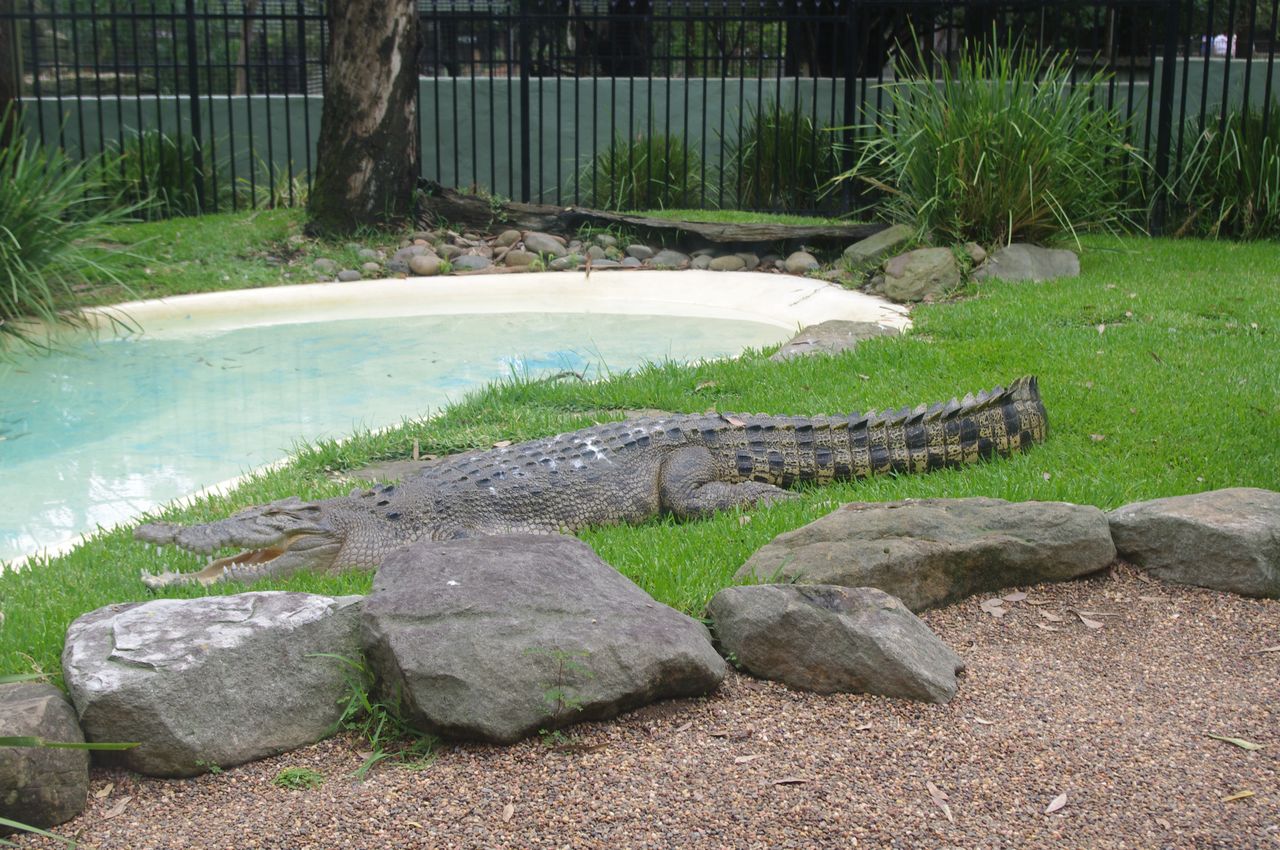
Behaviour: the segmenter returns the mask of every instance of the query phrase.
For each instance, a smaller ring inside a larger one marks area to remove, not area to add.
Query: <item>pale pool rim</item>
[[[559,272],[454,275],[291,285],[171,296],[85,310],[91,324],[105,331],[121,323],[143,335],[159,338],[221,332],[241,328],[335,320],[459,314],[564,313],[673,316],[758,322],[791,331],[828,320],[870,322],[901,332],[910,326],[909,311],[905,307],[817,279],[756,272],[629,270],[598,270],[591,273]],[[249,478],[288,463],[288,456],[167,502],[164,507],[188,504],[207,495],[225,494]],[[29,562],[63,555],[105,529],[98,529],[53,544],[0,565],[19,570]]]

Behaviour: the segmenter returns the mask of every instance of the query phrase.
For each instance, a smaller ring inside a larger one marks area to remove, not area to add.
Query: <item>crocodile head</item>
[[[174,545],[191,552],[209,554],[226,547],[243,547],[243,552],[215,560],[197,573],[143,574],[143,581],[151,587],[198,582],[206,586],[223,578],[248,581],[267,576],[282,577],[301,570],[327,572],[376,566],[375,552],[362,552],[363,547],[350,545],[348,530],[350,526],[337,499],[308,503],[293,497],[239,511],[226,519],[188,526],[166,523],[146,523],[135,530],[135,538],[151,544]]]

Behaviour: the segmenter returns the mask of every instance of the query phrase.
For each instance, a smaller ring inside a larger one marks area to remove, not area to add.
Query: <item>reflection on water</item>
[[[597,377],[599,368],[626,369],[651,361],[720,357],[782,340],[786,332],[758,323],[687,318],[574,314],[503,314],[381,319],[270,326],[181,339],[113,338],[68,353],[0,366],[0,562],[102,527],[109,527],[165,502],[282,457],[296,440],[340,436],[360,428],[376,428],[429,414],[487,381],[517,373],[571,370]]]

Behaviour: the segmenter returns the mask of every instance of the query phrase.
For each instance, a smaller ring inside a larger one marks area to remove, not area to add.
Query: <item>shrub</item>
[[[1141,204],[1133,178],[1140,154],[1126,140],[1126,125],[1118,115],[1095,104],[1093,92],[1101,92],[1107,78],[1101,72],[1072,84],[1069,59],[1019,50],[1013,46],[977,46],[965,52],[953,72],[944,62],[941,81],[926,73],[896,82],[888,90],[893,109],[882,115],[857,164],[840,179],[858,179],[890,193],[885,209],[890,218],[911,223],[943,240],[1001,244],[1016,240],[1041,242],[1084,230],[1138,228],[1135,217]]]
[[[743,128],[740,138],[727,146],[726,157],[733,165],[733,176],[726,181],[734,188],[738,208],[793,212],[817,211],[829,193],[830,183],[840,171],[833,135],[825,126],[816,124],[811,116],[796,108],[787,108],[776,102],[771,107],[754,112]]]
[[[212,181],[209,173],[198,174],[195,158],[195,143],[188,137],[179,142],[163,132],[150,130],[127,138],[122,147],[113,141],[108,146],[111,156],[103,162],[100,176],[105,195],[114,201],[138,204],[149,216],[162,217],[193,215],[200,212],[197,182],[203,182],[206,197],[212,197]]]
[[[113,269],[115,252],[96,241],[106,228],[131,218],[134,207],[103,204],[107,197],[99,176],[105,167],[101,159],[73,163],[60,151],[31,144],[22,134],[18,134],[0,150],[0,354],[16,342],[37,346],[47,345],[53,324],[84,325],[84,316],[73,306],[81,289],[105,282],[120,283]],[[34,319],[47,323],[44,330],[17,320]]]
[[[1174,234],[1255,239],[1280,237],[1280,104],[1273,104],[1266,128],[1260,111],[1230,112],[1223,123],[1201,129],[1197,123],[1189,124],[1184,135],[1184,160],[1169,183],[1168,227]]]
[[[697,153],[688,148],[681,136],[656,134],[629,140],[616,137],[607,150],[601,152],[578,175],[579,185],[585,188],[589,206],[603,209],[634,210],[657,208],[686,208],[699,206],[702,190],[702,162]]]

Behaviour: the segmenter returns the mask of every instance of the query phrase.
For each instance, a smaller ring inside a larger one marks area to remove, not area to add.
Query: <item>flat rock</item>
[[[554,259],[549,263],[548,268],[553,271],[561,271],[574,269],[582,265],[584,261],[584,257],[578,254],[570,254]]]
[[[879,336],[899,335],[900,331],[871,322],[860,322],[840,320],[830,320],[816,325],[805,327],[794,337],[783,345],[770,359],[779,362],[795,357],[816,354],[836,354],[855,348],[859,341]]]
[[[879,289],[887,298],[901,303],[922,301],[939,297],[961,284],[961,268],[950,248],[920,248],[891,258],[885,265],[883,282]]]
[[[611,716],[660,699],[701,695],[716,689],[726,669],[701,623],[657,602],[602,560],[584,543],[572,537],[519,535],[417,544],[395,551],[381,565],[364,607],[363,634],[369,661],[385,690],[399,695],[409,721],[427,732],[508,744],[540,730]]]
[[[444,243],[439,246],[437,250],[438,255],[444,259],[451,260],[464,254],[465,249],[457,245],[449,243]]]
[[[326,274],[331,274],[336,272],[339,268],[338,263],[332,259],[324,258],[319,258],[313,261],[312,266],[316,271]]]
[[[492,266],[491,260],[486,257],[468,254],[456,257],[452,262],[452,269],[455,271],[474,271],[486,269]]]
[[[652,256],[649,261],[649,264],[658,268],[681,269],[689,267],[691,261],[691,257],[681,252],[670,249],[663,249]]]
[[[804,274],[811,271],[817,270],[820,266],[818,260],[810,253],[803,251],[796,251],[789,255],[784,262],[784,267],[787,272],[793,274]]]
[[[528,266],[534,263],[539,258],[536,254],[522,250],[514,249],[507,252],[503,259],[504,264],[508,266]]]
[[[697,270],[707,270],[711,268],[713,257],[707,253],[691,257],[690,267]]]
[[[868,269],[876,265],[885,258],[905,245],[915,236],[915,229],[905,224],[897,224],[850,245],[843,252],[844,259],[855,271]]]
[[[749,271],[753,271],[761,265],[761,260],[756,254],[749,252],[741,252],[734,255],[743,260],[745,270]]]
[[[655,253],[652,248],[642,244],[627,245],[626,250],[627,255],[636,259],[642,261],[652,258]]]
[[[360,271],[352,269],[345,269],[337,273],[337,279],[342,282],[352,282],[362,279],[362,274]]]
[[[746,263],[744,259],[736,255],[726,255],[711,259],[708,268],[714,271],[739,271],[746,268]]]
[[[872,587],[849,588],[829,585],[757,585],[725,588],[714,596],[708,607],[721,648],[753,675],[782,682],[791,687],[821,693],[866,693],[938,703],[950,701],[957,689],[956,674],[965,668],[960,658],[895,597]]]
[[[85,750],[30,747],[0,747],[0,817],[35,827],[46,828],[62,823],[80,814],[86,806],[89,782],[89,753]],[[47,741],[65,743],[83,743],[84,739],[73,708],[59,689],[47,684],[32,682],[0,683],[0,737],[36,737]],[[11,831],[0,826],[0,836]]]
[[[1062,249],[1048,249],[1026,243],[1015,243],[995,250],[981,267],[975,270],[973,277],[977,280],[994,279],[1009,281],[1028,281],[1035,282],[1058,278],[1078,276],[1080,271],[1079,259],[1073,251]]]
[[[433,254],[426,252],[410,256],[408,260],[408,268],[413,274],[423,276],[433,276],[439,274],[442,264],[442,260]]]
[[[522,236],[521,231],[514,229],[507,229],[497,236],[494,242],[494,246],[499,248],[510,247],[514,245],[521,240]]]
[[[531,231],[524,234],[523,239],[526,250],[539,255],[545,254],[555,258],[564,257],[568,252],[565,244],[549,234]]]
[[[141,746],[121,752],[99,754],[105,761],[153,776],[189,776],[287,751],[316,742],[335,730],[349,686],[346,665],[326,654],[359,659],[358,616],[360,597],[330,597],[304,593],[253,592],[192,599],[163,599],[104,607],[78,618],[69,628],[62,659],[64,676],[87,738],[92,741],[137,741]]]
[[[1254,488],[1231,488],[1128,504],[1108,513],[1111,533],[1120,557],[1164,580],[1210,588],[1255,597],[1280,598],[1280,492]]]
[[[979,497],[847,504],[812,523],[779,536],[752,555],[736,574],[740,580],[875,587],[899,598],[911,611],[920,611],[982,593],[1042,582],[1069,580],[1104,569],[1116,558],[1106,515],[1096,507],[1057,502],[1018,502]]]

